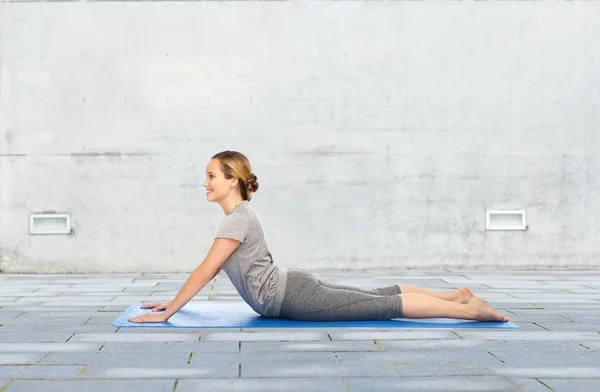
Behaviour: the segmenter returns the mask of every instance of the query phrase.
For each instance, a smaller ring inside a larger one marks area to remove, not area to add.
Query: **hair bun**
[[[257,176],[253,173],[251,173],[251,175],[247,182],[246,183],[247,190],[251,192],[255,192],[257,191],[259,187],[259,183],[257,181]]]

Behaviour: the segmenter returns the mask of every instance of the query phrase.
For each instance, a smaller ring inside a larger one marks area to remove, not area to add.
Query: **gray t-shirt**
[[[226,273],[240,295],[258,314],[268,317],[278,317],[283,299],[287,278],[287,270],[275,265],[267,246],[262,224],[256,212],[246,200],[239,204],[225,217],[218,230],[216,238],[228,238],[237,240],[241,243],[221,267]]]

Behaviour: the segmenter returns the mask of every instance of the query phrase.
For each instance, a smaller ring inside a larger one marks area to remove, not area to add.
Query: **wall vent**
[[[70,214],[30,214],[30,234],[34,235],[43,234],[71,234]]]
[[[486,210],[486,230],[527,230],[526,213],[524,210]]]

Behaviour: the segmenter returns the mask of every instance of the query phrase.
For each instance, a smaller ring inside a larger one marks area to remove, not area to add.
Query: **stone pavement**
[[[600,271],[560,270],[453,270],[380,270],[353,272],[331,271],[313,272],[316,276],[329,281],[369,288],[398,284],[409,284],[436,290],[453,290],[464,284],[493,306],[503,310],[520,329],[516,330],[352,329],[302,329],[298,330],[114,328],[111,324],[133,301],[171,300],[187,276],[178,274],[92,275],[0,275],[0,392],[85,390],[92,391],[325,391],[514,391],[600,391]],[[241,301],[225,274],[220,274],[193,300],[198,301]]]

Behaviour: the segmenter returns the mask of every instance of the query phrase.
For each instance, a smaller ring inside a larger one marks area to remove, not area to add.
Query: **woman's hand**
[[[143,304],[140,308],[145,309],[152,308],[152,311],[155,312],[161,310],[166,310],[169,305],[170,305],[172,301],[165,301],[161,302],[157,302],[149,304]]]
[[[137,323],[152,322],[165,322],[166,320],[164,313],[153,313],[149,312],[144,314],[131,318],[128,319],[129,322]]]

